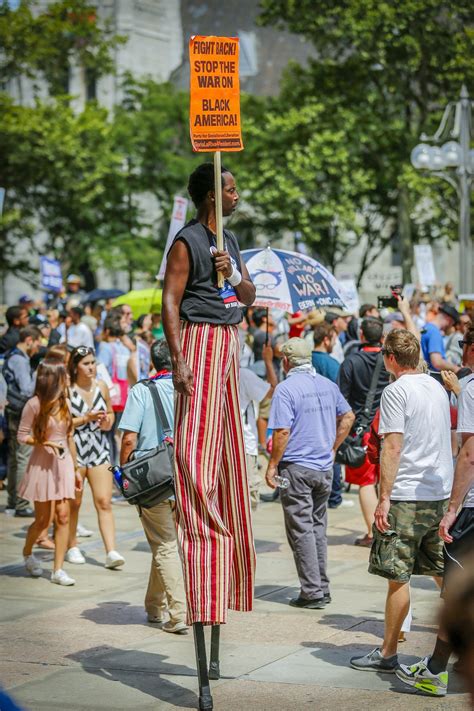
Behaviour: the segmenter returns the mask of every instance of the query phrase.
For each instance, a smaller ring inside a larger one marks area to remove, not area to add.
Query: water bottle
[[[275,482],[280,489],[286,489],[289,487],[290,483],[288,478],[277,474],[273,478]]]
[[[112,466],[111,469],[114,479],[119,490],[121,490],[122,484],[122,471],[120,467],[118,466]]]

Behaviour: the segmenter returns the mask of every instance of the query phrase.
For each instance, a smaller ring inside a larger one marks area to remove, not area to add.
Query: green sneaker
[[[446,671],[434,675],[429,669],[428,664],[430,657],[427,656],[410,666],[400,664],[396,672],[397,677],[404,683],[411,686],[424,693],[433,696],[444,696],[447,694],[448,680],[448,672]]]

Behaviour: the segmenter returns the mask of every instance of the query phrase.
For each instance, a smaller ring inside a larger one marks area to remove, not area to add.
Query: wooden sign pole
[[[217,251],[224,251],[223,230],[222,196],[221,158],[221,152],[217,150],[214,154],[214,177],[215,199],[216,229],[216,235]],[[218,287],[221,288],[224,286],[224,276],[220,271],[218,274]]]

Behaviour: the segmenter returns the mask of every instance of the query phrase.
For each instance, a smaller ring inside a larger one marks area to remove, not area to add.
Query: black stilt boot
[[[218,680],[220,677],[219,650],[220,634],[220,625],[216,624],[218,625],[213,625],[211,633],[211,647],[210,656],[209,675],[209,679],[214,680]]]
[[[199,686],[199,711],[211,711],[213,708],[213,702],[210,689],[208,668],[207,664],[205,640],[203,623],[198,622],[193,624],[193,628],[197,670]]]

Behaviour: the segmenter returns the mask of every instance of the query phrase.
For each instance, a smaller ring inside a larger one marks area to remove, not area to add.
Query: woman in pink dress
[[[31,552],[40,532],[48,525],[52,502],[55,508],[55,538],[54,567],[50,582],[61,585],[72,585],[76,582],[62,568],[67,547],[69,531],[69,518],[70,500],[75,498],[75,492],[82,487],[82,478],[77,470],[76,453],[73,436],[72,423],[67,396],[68,381],[66,368],[62,363],[49,361],[39,364],[37,375],[35,394],[24,407],[18,431],[18,442],[33,446],[33,450],[20,489],[20,496],[25,497],[34,502],[35,518],[28,530],[23,552],[26,570],[34,577],[40,577],[43,571],[38,561]]]

